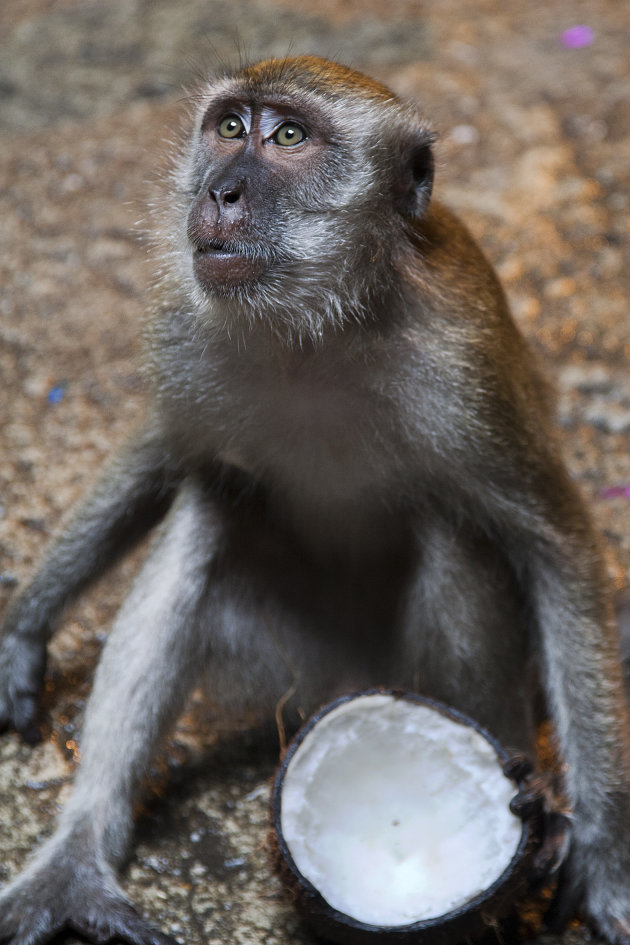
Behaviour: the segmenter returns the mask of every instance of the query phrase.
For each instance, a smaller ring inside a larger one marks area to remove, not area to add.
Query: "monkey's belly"
[[[252,712],[272,718],[280,701],[288,724],[297,723],[322,703],[342,693],[377,686],[408,688],[444,701],[470,714],[516,750],[530,748],[532,687],[523,641],[525,637],[511,581],[502,573],[499,556],[457,535],[427,530],[425,547],[416,554],[405,541],[393,550],[352,562],[335,556],[320,557],[257,514],[245,517],[241,508],[238,518],[227,521],[220,560],[215,565],[200,617],[210,638],[210,657],[206,679],[210,698],[228,712]],[[450,560],[443,557],[446,546]]]

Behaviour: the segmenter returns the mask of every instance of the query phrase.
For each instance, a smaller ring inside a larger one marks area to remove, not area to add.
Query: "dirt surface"
[[[166,0],[10,0],[0,7],[0,605],[27,576],[65,513],[143,414],[140,335],[152,260],[136,236],[169,145],[181,122],[183,89],[222,62],[277,53],[309,51],[345,60],[419,101],[439,131],[437,193],[464,217],[499,270],[519,322],[557,381],[559,417],[571,470],[582,484],[608,543],[611,580],[623,586],[630,563],[630,409],[629,226],[630,88],[627,9],[617,0],[586,0],[569,4],[443,0],[435,2],[356,0],[211,0],[171,3]],[[261,752],[250,735],[224,738],[218,721],[200,726],[212,744],[203,750],[195,711],[183,719],[154,773],[153,791],[138,830],[138,842],[123,882],[131,897],[163,928],[187,943],[311,943],[269,867],[265,846],[269,781],[278,751]],[[137,564],[137,554],[71,609],[54,643],[46,698],[47,738],[34,750],[8,735],[0,744],[0,880],[15,874],[36,840],[49,831],[73,768],[84,701],[103,636]],[[579,23],[592,30],[586,45],[569,49],[562,33]],[[588,929],[577,926],[563,936],[564,943],[589,941]]]

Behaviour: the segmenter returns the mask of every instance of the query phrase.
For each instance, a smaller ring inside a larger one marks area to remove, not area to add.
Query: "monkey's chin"
[[[235,289],[258,281],[267,270],[268,266],[265,260],[260,257],[232,252],[220,249],[209,248],[195,250],[193,257],[193,270],[195,278],[203,289],[209,293],[221,295],[229,294]]]

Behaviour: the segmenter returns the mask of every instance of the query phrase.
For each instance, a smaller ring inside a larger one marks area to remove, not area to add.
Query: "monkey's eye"
[[[284,147],[289,147],[297,144],[305,140],[306,134],[304,130],[299,124],[292,122],[284,122],[276,131],[270,140]]]
[[[218,125],[218,132],[221,137],[229,139],[240,137],[244,135],[246,131],[244,123],[238,115],[231,114],[224,117]]]

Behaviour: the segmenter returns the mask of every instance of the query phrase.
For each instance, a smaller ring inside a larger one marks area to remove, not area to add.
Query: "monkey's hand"
[[[100,858],[87,854],[83,846],[71,841],[60,846],[53,837],[26,871],[0,892],[0,942],[10,945],[42,945],[64,930],[76,932],[97,945],[116,940],[138,945],[176,945],[174,939],[153,929],[136,911],[118,887],[112,871]]]
[[[41,735],[37,721],[47,657],[45,638],[41,634],[22,632],[24,623],[20,619],[21,608],[17,606],[8,614],[0,641],[0,732],[12,726],[28,743],[35,743],[40,740]]]
[[[524,755],[516,754],[503,767],[504,773],[517,782],[519,790],[510,803],[510,807],[513,813],[522,818],[535,818],[540,820],[542,827],[542,842],[534,860],[531,880],[532,884],[544,882],[561,867],[567,856],[570,842],[571,826],[570,818],[564,808],[564,802],[555,775],[549,772],[537,773],[529,759]]]

